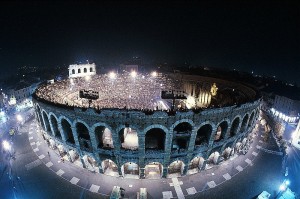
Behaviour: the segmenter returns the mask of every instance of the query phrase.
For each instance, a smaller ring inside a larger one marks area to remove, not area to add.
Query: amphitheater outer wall
[[[62,144],[66,150],[74,149],[81,157],[87,155],[94,158],[98,164],[102,173],[101,162],[107,159],[114,161],[118,167],[119,172],[121,175],[121,167],[124,163],[129,162],[138,163],[140,170],[140,176],[143,177],[143,170],[148,163],[155,162],[160,162],[163,166],[163,176],[166,176],[168,167],[173,161],[180,160],[185,164],[183,174],[186,174],[189,164],[194,157],[203,157],[206,161],[210,154],[216,151],[222,154],[226,146],[233,148],[236,143],[242,141],[243,138],[247,138],[248,134],[252,131],[259,114],[260,105],[261,99],[238,106],[233,106],[220,108],[208,109],[196,113],[191,110],[187,112],[176,112],[176,114],[171,116],[163,111],[156,111],[151,115],[147,115],[143,112],[130,110],[103,110],[99,113],[92,109],[71,108],[67,109],[42,102],[34,98],[33,100],[37,120],[44,130],[57,144]],[[186,150],[176,152],[172,151],[172,140],[175,135],[174,128],[179,124],[185,122],[191,125],[191,129],[188,146]],[[156,128],[162,129],[165,133],[165,141],[164,150],[148,153],[145,149],[145,135],[149,129]],[[119,136],[119,131],[127,125],[137,131],[139,147],[135,151],[121,149],[121,142]],[[98,148],[96,141],[95,127],[102,126],[107,128],[111,131],[114,148],[110,150]],[[207,143],[201,146],[195,147],[195,142],[198,130],[206,124],[210,125],[212,130],[207,139]],[[76,124],[79,122],[86,126],[90,139],[88,141],[90,148],[85,148],[80,144],[78,136],[79,132],[76,131]],[[227,127],[224,137],[221,141],[215,142],[214,138],[217,131],[218,125],[225,121],[228,127]],[[70,124],[74,141],[73,143],[68,142],[66,132],[64,132],[61,124],[63,119]],[[236,118],[239,120],[235,135],[233,136],[229,135],[233,123]],[[240,132],[244,116],[246,124],[242,132]]]

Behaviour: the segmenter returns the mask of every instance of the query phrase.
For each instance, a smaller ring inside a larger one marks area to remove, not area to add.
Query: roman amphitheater
[[[33,95],[33,99],[36,116],[49,147],[55,150],[66,160],[92,171],[113,176],[122,176],[126,178],[140,178],[153,179],[189,175],[200,172],[242,153],[246,153],[251,141],[251,133],[258,117],[261,99],[256,90],[243,84],[226,80],[189,74],[173,73],[167,74],[157,73],[141,74],[134,71],[130,73],[123,71],[122,73],[96,74],[80,77],[71,77],[65,80],[47,83],[40,85]],[[79,91],[84,89],[99,92],[99,99],[89,100],[79,96]],[[164,97],[162,93],[175,97],[171,99]],[[94,71],[84,68],[80,72]]]

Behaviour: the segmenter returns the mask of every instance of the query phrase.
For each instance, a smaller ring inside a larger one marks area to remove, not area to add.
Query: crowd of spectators
[[[36,91],[36,96],[52,103],[85,108],[91,107],[96,109],[109,108],[117,108],[121,109],[125,108],[130,109],[157,110],[162,110],[169,109],[168,105],[164,101],[162,104],[161,95],[161,90],[172,90],[175,86],[174,81],[163,75],[153,77],[151,74],[137,74],[134,78],[127,72],[117,75],[113,78],[106,74],[97,75],[88,77],[84,77],[72,78],[41,86]],[[99,92],[99,98],[95,100],[90,101],[84,98],[79,98],[79,91],[83,89],[97,91]]]

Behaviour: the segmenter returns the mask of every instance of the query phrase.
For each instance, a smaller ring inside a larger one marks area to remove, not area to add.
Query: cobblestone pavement
[[[55,198],[56,194],[73,195],[78,194],[76,198],[106,198],[111,192],[113,186],[118,185],[125,189],[125,197],[130,198],[135,198],[140,188],[147,188],[149,198],[250,198],[255,195],[264,190],[273,191],[273,185],[277,191],[281,179],[278,174],[280,170],[282,158],[280,154],[273,154],[260,150],[263,148],[269,150],[268,145],[262,141],[261,133],[258,133],[247,154],[233,157],[229,160],[223,162],[209,169],[193,175],[184,176],[179,178],[153,180],[139,179],[125,179],[121,177],[113,177],[91,172],[67,161],[62,162],[59,155],[53,150],[49,149],[42,137],[37,131],[38,127],[35,121],[33,121],[24,125],[20,134],[16,139],[22,139],[27,138],[18,147],[16,156],[22,157],[16,164],[15,172],[20,172],[20,176],[36,176],[33,179],[18,185],[17,188],[22,190],[22,187],[29,187],[33,191],[37,189],[29,184],[39,187],[51,186],[46,188],[37,190],[35,194],[39,194],[44,197],[47,192],[47,198]],[[21,192],[25,195],[32,192],[26,189]],[[38,181],[39,176],[45,176]],[[53,192],[50,191],[52,186]],[[241,190],[238,194],[237,190]]]

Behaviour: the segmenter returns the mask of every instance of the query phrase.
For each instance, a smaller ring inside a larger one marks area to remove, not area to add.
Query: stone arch
[[[65,136],[66,140],[66,142],[68,142],[72,144],[75,144],[75,141],[72,131],[71,121],[67,118],[62,116],[62,117],[59,118],[61,124],[61,128],[62,132]]]
[[[119,136],[119,142],[122,150],[123,149],[137,150],[139,145],[138,138],[138,128],[137,128],[133,125],[125,124],[127,125],[122,125],[117,128],[118,138]]]
[[[210,155],[209,155],[207,160],[208,164],[218,164],[218,162],[220,155],[219,151],[215,150],[213,151],[212,151]]]
[[[172,177],[179,176],[183,175],[184,171],[184,169],[185,165],[183,161],[179,160],[176,160],[171,163],[170,164],[168,167],[168,177]]]
[[[247,128],[247,127],[249,116],[250,115],[246,114],[243,119],[241,124],[240,133],[243,133]]]
[[[225,138],[226,133],[227,133],[229,121],[225,120],[221,122],[218,125],[217,130],[215,134],[214,141],[217,142]]]
[[[81,148],[89,150],[93,149],[92,148],[90,136],[89,130],[89,126],[84,122],[80,120],[76,120],[75,119],[74,124],[77,134],[79,143]]]
[[[112,135],[112,128],[106,124],[104,123],[97,123],[93,125],[91,129],[91,132],[94,133],[96,142],[97,148],[114,148],[114,145]]]
[[[173,129],[173,135],[172,146],[172,150],[187,150],[189,146],[189,143],[193,128],[193,126],[191,122],[188,121],[190,120],[181,120],[181,122],[177,122],[177,124]]]
[[[117,164],[113,161],[109,159],[107,159],[103,161],[102,160],[101,164],[103,172],[103,174],[111,176],[119,176],[118,169],[118,168]]]
[[[238,115],[237,118],[236,116],[231,124],[230,133],[230,135],[228,136],[232,137],[236,135],[238,131],[240,123],[240,118]]]
[[[184,122],[189,123],[193,128],[194,126],[194,122],[192,120],[188,119],[183,119],[176,121],[170,128],[171,132],[173,132],[174,128],[179,124]]]
[[[223,146],[221,150],[221,156],[223,156],[225,160],[229,158],[232,154],[233,150],[232,146],[233,144],[233,142],[229,142],[224,145]]]
[[[139,165],[137,163],[131,162],[128,162],[124,163],[121,167],[122,174],[124,178],[132,178],[139,179]]]
[[[212,126],[210,123],[206,123],[202,124],[197,131],[195,142],[196,147],[197,146],[204,145],[208,145],[209,143],[209,142],[212,132],[213,127]]]
[[[72,74],[75,74],[75,69],[72,69]]]
[[[93,68],[91,66],[90,68],[90,72],[93,72]]]
[[[256,111],[252,111],[252,112],[249,119],[248,126],[249,127],[251,127],[253,123],[254,119],[254,115],[255,113],[254,112]]]
[[[87,68],[84,68],[84,73],[87,73]]]
[[[78,73],[81,73],[81,69],[78,69]]]
[[[51,125],[51,129],[54,136],[60,138],[58,139],[62,139],[62,137],[59,131],[58,124],[58,120],[56,116],[52,113],[49,113],[50,121]]]
[[[99,167],[98,163],[93,155],[86,154],[82,156],[82,159],[85,165],[86,169],[87,169],[93,172],[99,172]]]
[[[201,156],[198,155],[196,156],[189,162],[188,169],[188,174],[193,174],[199,172],[202,168],[205,161],[205,159]]]
[[[46,130],[48,134],[51,130],[50,127],[49,119],[47,114],[45,110],[42,110],[42,116],[44,121],[45,127],[45,132]]]
[[[166,137],[166,133],[163,129],[159,128],[152,128],[147,131],[146,130],[145,137],[145,150],[165,150],[165,149],[166,143],[165,145]]]
[[[150,162],[152,163],[148,163],[145,167],[145,178],[148,179],[160,179],[162,177],[163,173],[163,165],[159,162]]]

